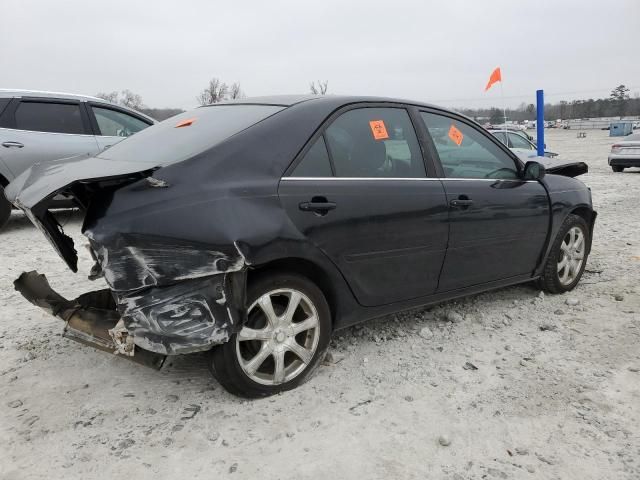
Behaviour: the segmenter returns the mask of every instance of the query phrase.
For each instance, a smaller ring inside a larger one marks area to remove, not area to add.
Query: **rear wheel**
[[[8,220],[10,216],[12,207],[10,202],[5,198],[4,192],[4,188],[0,185],[0,230],[4,227]]]
[[[553,244],[541,279],[542,287],[550,293],[561,293],[572,290],[577,285],[585,268],[588,255],[587,250],[590,239],[589,227],[582,217],[571,214],[565,220]]]
[[[623,172],[625,167],[617,166],[612,166],[613,173],[614,172]]]
[[[294,388],[308,379],[319,364],[328,347],[331,330],[331,319],[329,307],[320,289],[304,277],[290,274],[277,274],[260,278],[249,286],[247,324],[226,343],[214,348],[210,355],[209,365],[213,374],[230,393],[251,398],[266,396]]]

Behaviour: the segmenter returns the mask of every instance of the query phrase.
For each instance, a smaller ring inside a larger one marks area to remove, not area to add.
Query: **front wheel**
[[[587,249],[590,242],[590,233],[586,222],[582,217],[571,214],[565,220],[553,244],[541,278],[542,288],[551,293],[561,293],[572,290],[577,285],[585,268],[588,255]]]
[[[324,356],[329,343],[331,330],[331,313],[325,298],[320,289],[306,278],[291,274],[275,274],[262,277],[249,285],[247,323],[226,343],[216,347],[211,351],[209,365],[213,374],[230,393],[249,398],[263,397],[294,388],[309,378]]]
[[[612,171],[618,173],[618,172],[622,172],[624,171],[624,167],[618,166],[612,166]]]

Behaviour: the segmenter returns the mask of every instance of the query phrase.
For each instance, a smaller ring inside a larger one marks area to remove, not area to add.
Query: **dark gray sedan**
[[[51,199],[61,193],[73,197],[86,214],[81,232],[88,238],[95,264],[90,278],[104,277],[107,287],[68,301],[50,288],[44,275],[24,272],[14,285],[29,301],[66,321],[65,336],[132,360],[160,367],[166,356],[210,350],[209,366],[222,385],[235,394],[252,397],[269,395],[295,387],[309,377],[322,360],[332,332],[375,317],[509,285],[534,281],[551,294],[575,289],[586,266],[596,217],[588,187],[573,177],[587,171],[584,162],[562,165],[555,160],[548,170],[538,161],[523,161],[474,121],[448,110],[421,103],[393,99],[331,96],[255,98],[203,107],[155,125],[93,157],[81,157],[36,165],[14,180],[6,190],[7,197],[37,225],[72,270],[77,271],[78,251],[50,211]]]

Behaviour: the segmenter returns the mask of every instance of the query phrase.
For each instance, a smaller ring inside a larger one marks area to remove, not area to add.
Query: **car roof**
[[[53,98],[76,100],[93,101],[104,103],[112,103],[97,97],[80,94],[67,93],[63,92],[41,91],[37,90],[17,89],[0,89],[0,97],[30,97]]]
[[[370,96],[342,95],[293,95],[281,95],[250,97],[239,99],[225,101],[208,106],[231,104],[275,105],[287,107],[306,102],[340,104],[361,103],[400,103],[452,111],[444,107],[440,107],[427,103],[411,100],[388,97]]]
[[[157,121],[151,117],[143,113],[129,107],[119,105],[97,97],[87,95],[59,92],[33,90],[19,89],[0,89],[0,98],[29,97],[45,98],[71,100],[96,102],[134,113],[145,118],[153,123],[157,123]]]

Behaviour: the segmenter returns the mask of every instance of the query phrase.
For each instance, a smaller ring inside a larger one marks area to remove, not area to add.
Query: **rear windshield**
[[[208,149],[239,132],[282,110],[283,106],[257,105],[217,105],[203,107],[177,115],[141,131],[130,137],[112,146],[98,155],[102,159],[152,163],[156,165],[166,165],[187,159]]]
[[[633,134],[626,136],[624,139],[624,141],[640,141],[640,134]]]

